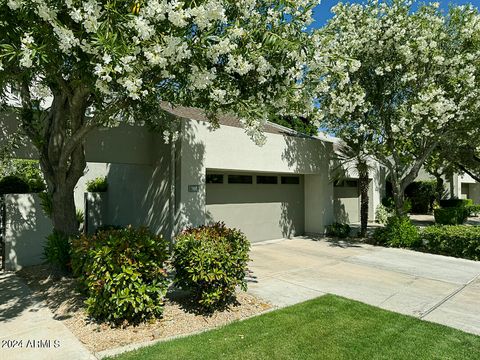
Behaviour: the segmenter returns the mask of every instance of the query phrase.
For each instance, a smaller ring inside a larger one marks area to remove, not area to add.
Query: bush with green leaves
[[[417,214],[426,214],[432,211],[434,202],[436,195],[436,180],[430,180],[428,181],[419,181],[411,183],[405,190],[405,195],[411,202],[411,212]]]
[[[351,229],[351,228],[348,224],[344,224],[336,222],[326,227],[326,235],[332,237],[342,238],[346,238],[350,235]]]
[[[30,192],[30,188],[27,182],[23,179],[17,176],[6,176],[0,180],[0,194],[24,194]]]
[[[212,310],[228,302],[235,294],[236,286],[240,286],[245,291],[247,287],[246,277],[249,255],[250,243],[243,233],[235,229],[227,228],[222,222],[211,225],[188,229],[175,238],[174,250],[172,262],[176,270],[175,284],[183,289],[190,290],[200,306],[207,310]]]
[[[454,199],[446,199],[440,200],[440,206],[443,208],[465,207],[473,204],[473,200],[469,199],[458,199],[452,198]]]
[[[0,178],[12,176],[22,179],[28,186],[30,190],[23,192],[37,193],[45,190],[45,182],[42,173],[40,169],[39,160],[12,159],[8,159],[0,168]]]
[[[449,225],[458,225],[463,224],[466,220],[468,216],[468,208],[461,206],[456,207],[450,207],[435,209],[434,212],[434,216],[436,224]]]
[[[469,217],[470,216],[480,216],[480,204],[476,204],[472,205],[468,205],[465,207],[467,211]]]
[[[455,226],[441,225],[426,227],[421,233],[424,249],[431,253],[439,254],[475,260],[480,260],[480,226],[458,225]]]
[[[87,311],[91,316],[98,320],[104,320],[114,324],[119,324],[124,322],[135,323],[160,317],[163,312],[164,299],[169,285],[165,263],[169,257],[168,242],[160,236],[153,234],[145,228],[136,229],[128,226],[128,228],[101,231],[92,236],[82,236],[72,241],[72,264],[74,275],[78,277],[88,297],[86,301]]]
[[[63,271],[67,271],[67,272],[71,270],[71,242],[68,236],[59,232],[55,231],[47,237],[46,243],[44,247],[44,257],[49,264]]]
[[[394,215],[393,214],[392,210],[390,210],[385,206],[383,204],[379,204],[376,209],[375,216],[377,222],[385,225],[390,217]]]
[[[393,247],[418,248],[421,244],[421,241],[417,227],[413,224],[407,216],[397,217],[396,215],[389,218],[385,227],[376,229],[373,236],[374,243],[380,245],[387,245]]]
[[[96,178],[86,182],[86,188],[87,192],[106,192],[108,189],[108,185],[107,178],[105,177],[98,177]]]

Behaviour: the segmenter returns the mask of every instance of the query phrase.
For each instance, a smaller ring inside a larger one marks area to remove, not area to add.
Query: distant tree
[[[271,121],[282,126],[292,129],[298,132],[306,135],[313,136],[318,134],[318,128],[314,122],[308,118],[304,117],[296,116],[274,116]]]
[[[404,213],[404,193],[407,186],[413,182],[425,161],[443,140],[453,138],[458,129],[466,129],[466,134],[471,132],[480,112],[480,71],[478,54],[480,50],[480,18],[476,9],[471,6],[452,7],[446,16],[438,8],[438,4],[420,5],[416,10],[410,2],[399,0],[381,2],[373,1],[366,4],[338,4],[333,8],[334,16],[325,27],[316,31],[313,39],[317,52],[310,67],[312,77],[316,72],[316,79],[312,80],[312,93],[317,94],[320,107],[319,116],[322,125],[341,138],[350,139],[361,134],[365,140],[364,151],[373,156],[389,170],[397,216]]]

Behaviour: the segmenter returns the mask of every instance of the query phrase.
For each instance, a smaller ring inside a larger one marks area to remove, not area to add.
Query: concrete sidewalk
[[[364,244],[295,238],[291,240],[272,241],[255,244],[252,248],[251,256],[253,260],[250,268],[252,272],[248,291],[279,306],[290,305],[328,293],[339,295],[386,309],[443,324],[469,332],[480,335],[480,262],[422,253],[408,250],[377,247]]]
[[[52,314],[41,299],[33,297],[31,292],[17,275],[10,273],[0,273],[0,359],[16,360],[41,359],[62,359],[75,360],[96,359],[62,323],[54,319]]]

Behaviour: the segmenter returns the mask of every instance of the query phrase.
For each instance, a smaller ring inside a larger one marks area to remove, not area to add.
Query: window
[[[273,176],[257,175],[257,184],[278,184],[278,178],[277,176]]]
[[[358,187],[358,180],[340,180],[334,182],[334,187],[350,187],[354,188]]]
[[[207,174],[206,177],[206,183],[209,184],[223,184],[224,176],[223,174]]]
[[[299,184],[300,182],[300,178],[297,176],[282,176],[281,179],[281,183],[284,184]]]
[[[253,177],[250,175],[228,175],[228,183],[231,184],[252,184],[253,182]]]

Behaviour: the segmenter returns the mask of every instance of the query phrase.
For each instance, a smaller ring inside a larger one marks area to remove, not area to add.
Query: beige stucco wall
[[[208,124],[198,121],[182,120],[182,135],[179,142],[180,154],[179,172],[181,173],[177,191],[179,198],[179,204],[175,216],[179,225],[177,231],[186,226],[195,226],[205,223],[206,198],[205,175],[207,169],[219,169],[233,171],[261,172],[291,174],[307,174],[304,179],[305,199],[304,211],[305,215],[304,231],[311,233],[323,233],[325,226],[333,222],[333,188],[329,180],[329,164],[332,144],[315,139],[265,133],[267,140],[265,145],[261,146],[256,145],[245,133],[243,129],[229,126],[223,126],[219,129],[212,131]],[[199,185],[198,192],[188,192],[189,185]]]
[[[52,224],[50,219],[46,216],[41,208],[38,195],[34,194],[10,194],[5,196],[6,206],[6,217],[5,248],[6,258],[5,265],[7,271],[13,271],[20,270],[22,267],[41,264],[45,261],[43,257],[43,248],[46,241],[46,237],[52,232]]]
[[[255,174],[251,172],[244,173],[253,176],[253,184],[227,184],[228,173],[220,172],[225,175],[223,184],[206,184],[206,222],[224,221],[227,226],[241,229],[251,242],[273,239],[288,238],[304,234],[304,185],[303,176],[300,176],[300,184],[281,184],[280,177],[277,184],[257,184]],[[273,173],[267,175],[281,176],[281,174]]]

